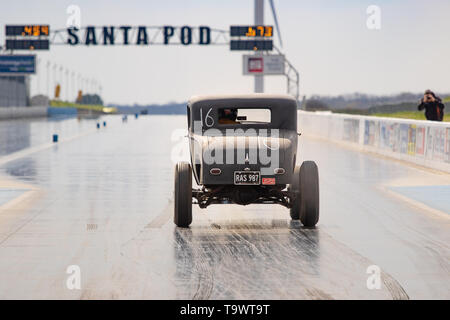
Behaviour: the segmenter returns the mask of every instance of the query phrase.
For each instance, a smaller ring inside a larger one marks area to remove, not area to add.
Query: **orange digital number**
[[[39,36],[40,34],[40,27],[39,25],[35,25],[34,27],[33,25],[33,31],[32,35],[35,36]]]
[[[273,35],[273,27],[269,26],[267,26],[266,25],[265,30],[264,36],[267,37],[272,37]]]
[[[23,35],[31,35],[32,33],[32,27],[30,26],[24,26],[24,30]]]
[[[42,26],[41,29],[42,34],[47,35],[48,37],[49,33],[48,26]]]
[[[246,32],[245,36],[250,37],[254,37],[256,34],[256,30],[252,27],[248,27],[247,34]]]
[[[259,35],[262,36],[264,36],[264,26],[257,26],[258,32],[259,30]]]

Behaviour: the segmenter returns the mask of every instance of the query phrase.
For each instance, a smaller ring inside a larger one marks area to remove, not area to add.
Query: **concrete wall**
[[[298,111],[299,131],[304,134],[316,136],[348,145],[364,151],[372,152],[443,171],[450,172],[450,122],[436,122],[363,116],[314,112]]]
[[[6,107],[0,108],[0,120],[16,119],[21,118],[51,117],[70,117],[77,116],[78,110],[74,108],[66,107],[67,108],[59,107],[34,106],[32,107]]]
[[[47,117],[48,113],[48,107],[1,107],[0,110],[0,120],[14,119],[21,118]]]

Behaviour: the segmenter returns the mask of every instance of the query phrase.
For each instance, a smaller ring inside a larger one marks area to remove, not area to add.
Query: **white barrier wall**
[[[372,152],[421,165],[435,169],[450,172],[450,122],[440,122],[387,118],[329,113],[323,112],[314,112],[298,111],[298,126],[301,133],[320,137],[350,145],[362,150]]]
[[[0,120],[14,119],[21,118],[46,117],[47,117],[48,111],[48,107],[38,107],[35,106],[31,107],[0,107]]]

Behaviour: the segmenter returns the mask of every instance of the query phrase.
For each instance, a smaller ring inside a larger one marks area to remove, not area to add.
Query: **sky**
[[[283,41],[282,51],[300,73],[300,95],[334,95],[358,92],[370,94],[393,94],[403,92],[421,92],[428,88],[440,92],[450,92],[450,18],[450,0],[317,0],[313,1],[295,0],[274,0]],[[107,103],[128,104],[143,104],[181,102],[196,94],[247,93],[254,90],[254,77],[242,75],[242,52],[231,52],[228,46],[98,46],[94,47],[55,45],[47,52],[35,52],[39,58],[38,73],[31,79],[31,94],[47,93],[47,81],[50,89],[54,84],[52,71],[47,78],[46,65],[48,61],[72,72],[101,83],[103,100]],[[0,42],[4,44],[4,25],[9,24],[49,24],[52,30],[65,28],[69,16],[66,11],[69,5],[77,5],[81,10],[81,26],[140,25],[206,26],[226,30],[232,25],[253,24],[254,0],[229,0],[225,1],[207,0],[89,0],[56,0],[22,1],[0,0]],[[282,76],[265,76],[265,93],[286,93],[286,79]],[[380,30],[369,29],[366,23],[369,16],[366,11],[371,4],[380,7]],[[265,0],[265,24],[274,24],[269,2]],[[67,88],[63,81],[62,91],[64,99],[69,88],[69,98],[73,99],[75,91],[71,85]],[[280,46],[275,35],[275,45]]]

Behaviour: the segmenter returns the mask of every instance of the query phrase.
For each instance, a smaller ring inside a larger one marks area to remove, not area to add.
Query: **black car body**
[[[233,204],[247,205],[253,203],[277,203],[289,208],[293,219],[301,219],[301,213],[312,211],[314,216],[303,224],[316,225],[318,218],[318,176],[317,167],[313,161],[307,161],[302,165],[304,178],[303,185],[308,181],[311,186],[310,197],[307,190],[303,201],[300,196],[301,182],[301,168],[296,165],[298,136],[297,129],[297,101],[290,96],[284,95],[252,94],[248,95],[220,96],[197,96],[190,99],[187,106],[188,134],[191,163],[177,163],[175,174],[175,223],[184,228],[192,222],[192,203],[198,204],[202,209],[212,204]],[[192,173],[199,188],[192,189]],[[312,205],[312,209],[302,208],[305,203]]]
[[[198,185],[234,185],[234,172],[248,169],[252,171],[259,171],[268,165],[263,163],[260,158],[260,148],[266,148],[269,157],[272,149],[278,148],[280,158],[279,166],[285,169],[284,174],[267,174],[260,177],[275,177],[276,184],[283,185],[290,184],[295,164],[297,148],[297,102],[289,96],[247,95],[230,97],[212,96],[194,97],[189,102],[187,107],[191,160],[194,176]],[[219,124],[219,110],[223,108],[252,109],[269,109],[271,114],[271,121],[267,123],[262,123],[243,121],[239,121],[235,124]],[[223,146],[224,153],[233,153],[234,159],[233,164],[226,164],[225,154],[223,163],[210,164],[203,161],[202,153],[206,148],[211,147],[215,143]],[[239,153],[250,156],[256,155],[256,161],[239,161],[238,157]],[[221,174],[213,175],[210,171],[214,168],[221,169]],[[200,124],[201,130],[195,130],[195,122]],[[263,130],[267,130],[267,136],[260,135]],[[227,134],[227,129],[233,131],[234,135]]]

